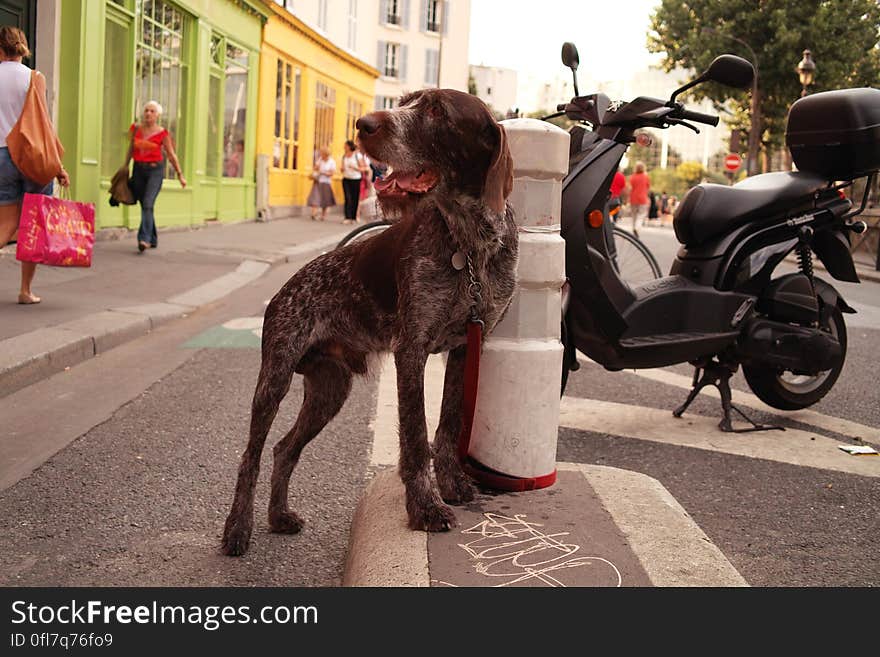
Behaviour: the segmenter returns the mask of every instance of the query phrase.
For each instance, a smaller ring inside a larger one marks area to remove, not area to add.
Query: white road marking
[[[781,418],[785,418],[875,444],[880,443],[880,429],[845,419],[826,415],[809,409],[803,409],[796,411],[781,411],[768,406],[751,393],[735,390],[733,394],[733,404],[744,406],[772,414]],[[661,369],[644,369],[640,370],[626,370],[630,373],[651,380],[689,390],[692,388],[692,377]],[[701,391],[700,395],[708,395],[720,400],[720,395],[716,387],[708,386]],[[593,363],[593,361],[579,352],[579,359]],[[721,411],[719,403],[719,415]]]
[[[670,410],[662,410],[612,402],[563,397],[559,425],[575,429],[651,441],[781,462],[807,467],[827,469],[865,476],[880,477],[880,457],[848,455],[838,449],[839,440],[834,440],[809,432],[793,429],[738,434],[721,432],[717,425],[719,418],[688,414],[680,418],[674,418]]]

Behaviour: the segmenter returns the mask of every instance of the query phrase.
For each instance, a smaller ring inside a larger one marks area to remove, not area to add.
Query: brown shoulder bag
[[[30,180],[45,186],[61,173],[63,167],[62,160],[64,149],[49,118],[45,100],[46,91],[45,80],[42,74],[34,70],[31,75],[31,80],[21,115],[7,137],[7,145],[11,159],[22,174]]]

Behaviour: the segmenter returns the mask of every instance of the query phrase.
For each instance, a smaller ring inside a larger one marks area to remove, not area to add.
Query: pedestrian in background
[[[635,165],[634,173],[630,175],[628,181],[630,207],[633,225],[632,224],[633,233],[638,236],[637,228],[640,222],[644,222],[648,215],[649,209],[649,198],[648,193],[650,189],[650,178],[646,172],[646,168],[644,162],[638,161]]]
[[[336,205],[335,197],[331,185],[332,176],[336,173],[336,162],[331,156],[329,147],[320,147],[319,156],[314,164],[312,176],[314,182],[306,203],[311,209],[311,220],[317,220],[320,209],[320,220],[325,221],[327,209]]]
[[[25,35],[19,28],[8,26],[0,26],[0,248],[6,245],[17,232],[20,220],[22,201],[25,193],[53,194],[53,183],[44,186],[25,178],[11,159],[7,145],[7,137],[17,123],[24,108],[26,96],[31,84],[31,70],[21,62],[24,57],[29,57],[30,53]],[[18,297],[18,304],[38,304],[42,299],[31,292],[31,285],[36,271],[36,263],[22,261],[20,289]],[[67,187],[70,183],[68,174],[62,167],[56,178],[62,186]]]
[[[346,140],[342,160],[342,181],[344,196],[344,224],[354,224],[357,216],[362,180],[368,167],[364,159],[364,155],[358,151],[355,143],[351,140]]]
[[[130,128],[130,144],[125,164],[126,169],[133,158],[134,163],[130,185],[134,198],[141,203],[141,219],[137,236],[139,253],[148,248],[157,248],[157,234],[154,211],[155,202],[161,189],[165,173],[165,156],[171,162],[182,188],[187,184],[178,161],[170,133],[159,124],[163,109],[158,102],[151,100],[144,105],[141,124],[134,123]]]
[[[615,222],[619,217],[619,213],[622,202],[621,196],[626,186],[626,179],[622,171],[618,168],[613,177],[610,188],[609,209],[609,214]]]

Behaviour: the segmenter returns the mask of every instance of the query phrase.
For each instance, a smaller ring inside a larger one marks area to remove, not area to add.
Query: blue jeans
[[[53,195],[53,181],[44,187],[24,177],[12,161],[7,147],[0,147],[0,206],[17,204],[21,202],[25,193],[41,193],[45,195]]]
[[[156,163],[146,163],[134,162],[130,186],[134,196],[141,203],[141,220],[137,237],[138,241],[148,243],[152,246],[157,246],[157,234],[155,222],[154,209],[155,202],[161,188],[164,177],[165,164],[164,161]]]

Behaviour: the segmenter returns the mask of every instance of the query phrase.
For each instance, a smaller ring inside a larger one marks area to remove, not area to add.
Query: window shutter
[[[379,24],[384,26],[387,22],[388,0],[380,0],[379,5],[380,16],[379,17]]]
[[[428,7],[428,0],[421,0],[420,18],[419,29],[422,33],[427,31],[427,23],[428,15],[427,17]]]
[[[377,67],[380,71],[380,75],[385,75],[385,67],[386,47],[386,43],[380,40],[377,44]]]
[[[410,0],[402,0],[401,19],[401,24],[404,29],[409,29],[409,12]]]
[[[404,44],[399,46],[400,50],[399,59],[400,57],[399,68],[399,79],[405,82],[407,75],[407,58],[408,46]]]
[[[375,99],[374,108],[375,110],[379,110],[383,109],[384,96],[376,96]]]
[[[424,83],[429,85],[431,81],[430,72],[431,68],[432,52],[431,50],[425,50],[425,55]]]
[[[450,13],[450,7],[451,3],[447,0],[443,0],[442,5],[442,13],[441,17],[442,27],[442,33],[444,36],[448,34],[448,30]]]

